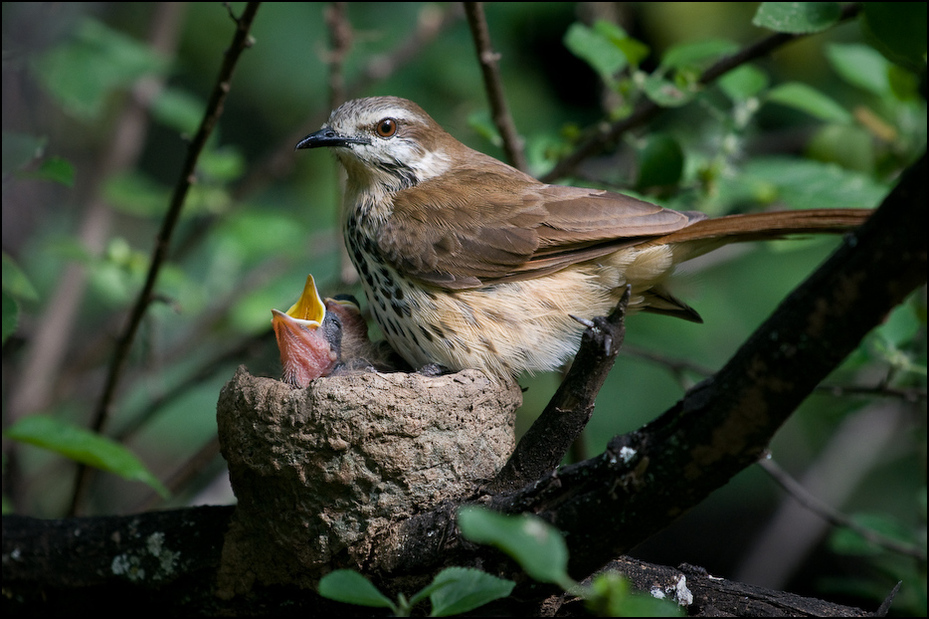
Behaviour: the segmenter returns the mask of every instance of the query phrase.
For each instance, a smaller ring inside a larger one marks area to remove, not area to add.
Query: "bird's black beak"
[[[353,144],[369,144],[368,139],[343,136],[331,128],[324,128],[310,134],[298,142],[295,149],[307,149],[321,147],[332,147],[347,146]]]

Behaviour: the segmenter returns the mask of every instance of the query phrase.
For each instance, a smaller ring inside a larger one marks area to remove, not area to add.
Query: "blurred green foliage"
[[[765,208],[874,207],[887,192],[898,173],[926,148],[926,3],[867,3],[860,17],[841,22],[834,3],[767,4],[735,3],[547,3],[488,3],[486,12],[509,103],[535,175],[541,176],[585,138],[649,100],[667,108],[646,126],[637,127],[560,182],[621,188],[669,206],[720,215]],[[292,152],[295,141],[321,125],[330,110],[330,71],[342,72],[347,97],[392,93],[416,101],[457,138],[473,147],[502,158],[466,22],[452,3],[346,3],[352,43],[340,64],[332,65],[326,3],[265,3],[253,27],[254,44],[239,61],[222,119],[198,165],[197,177],[122,382],[105,435],[123,442],[158,479],[166,480],[215,438],[214,406],[219,390],[240,363],[256,374],[275,376],[279,372],[269,310],[289,307],[312,272],[324,294],[361,291],[344,278],[336,216],[340,184],[334,162],[322,153]],[[114,342],[146,274],[157,230],[232,34],[233,22],[221,3],[3,3],[3,426],[38,412],[66,427],[87,425],[101,391]],[[773,309],[838,244],[836,238],[742,247],[686,267],[673,289],[703,314],[703,326],[643,314],[628,321],[627,347],[604,390],[580,453],[596,454],[614,434],[634,429],[661,413],[691,385],[722,364]],[[845,501],[857,511],[888,513],[925,552],[925,415],[926,315],[924,289],[890,317],[829,381],[842,385],[889,387],[910,396],[879,399],[903,411],[892,448]],[[747,471],[663,537],[676,554],[668,561],[698,563],[717,573],[730,574],[753,534],[728,544],[733,520],[758,529],[779,498],[777,489]],[[73,466],[50,452],[20,445],[4,464],[4,505],[33,516],[60,516],[69,502]],[[804,471],[863,399],[817,395],[799,411],[772,445],[773,454],[789,471]],[[90,513],[233,500],[200,493],[225,474],[214,446],[212,464],[197,468],[166,502],[141,485],[103,474],[93,483]],[[882,554],[881,563],[828,564],[818,578],[864,577],[877,595],[904,572],[911,592],[906,609],[925,615],[925,563]],[[771,34],[773,29],[811,34],[703,85],[700,74],[721,57]],[[529,424],[556,387],[558,376],[527,377],[521,428]],[[684,542],[694,536],[719,540],[709,553]]]

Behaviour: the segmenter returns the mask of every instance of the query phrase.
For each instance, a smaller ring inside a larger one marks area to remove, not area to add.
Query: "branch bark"
[[[522,140],[518,134],[507,104],[503,85],[498,66],[499,54],[493,50],[492,44],[482,2],[463,2],[465,11],[478,56],[478,63],[481,68],[483,79],[491,107],[493,120],[500,134],[504,151],[510,164],[522,171],[529,171]]]
[[[291,586],[258,587],[248,594],[226,602],[213,594],[225,534],[232,517],[234,507],[198,507],[126,516],[44,520],[15,516],[2,516],[2,550],[4,558],[2,610],[5,616],[73,616],[75,607],[92,607],[100,614],[125,614],[127,608],[144,608],[147,613],[174,616],[268,616],[301,618],[326,614],[353,617],[387,615],[383,611],[331,602],[312,591]],[[870,616],[862,610],[728,581],[689,566],[667,568],[624,557],[605,566],[623,574],[640,590],[659,589],[691,597],[690,611],[705,616],[722,613],[732,616]],[[528,599],[509,598],[482,608],[484,616],[589,616],[581,602],[569,596],[538,591]]]

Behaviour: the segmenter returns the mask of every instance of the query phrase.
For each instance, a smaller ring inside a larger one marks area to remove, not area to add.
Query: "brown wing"
[[[409,275],[427,283],[448,289],[465,289],[487,284],[533,278],[612,252],[621,246],[640,242],[679,230],[704,217],[700,213],[674,211],[626,196],[600,190],[544,185],[490,158],[471,168],[456,168],[457,191],[449,192],[445,181],[429,180],[394,194],[393,212],[384,226],[378,245],[385,258]]]

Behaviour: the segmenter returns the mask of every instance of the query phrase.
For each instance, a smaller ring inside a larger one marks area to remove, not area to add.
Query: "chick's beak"
[[[330,328],[337,319],[333,316],[327,320],[325,306],[317,291],[313,277],[309,274],[302,294],[298,300],[286,313],[272,308],[272,324],[279,348],[283,370],[282,380],[301,388],[306,387],[312,380],[330,374],[339,361],[339,352],[341,341],[341,329]]]

